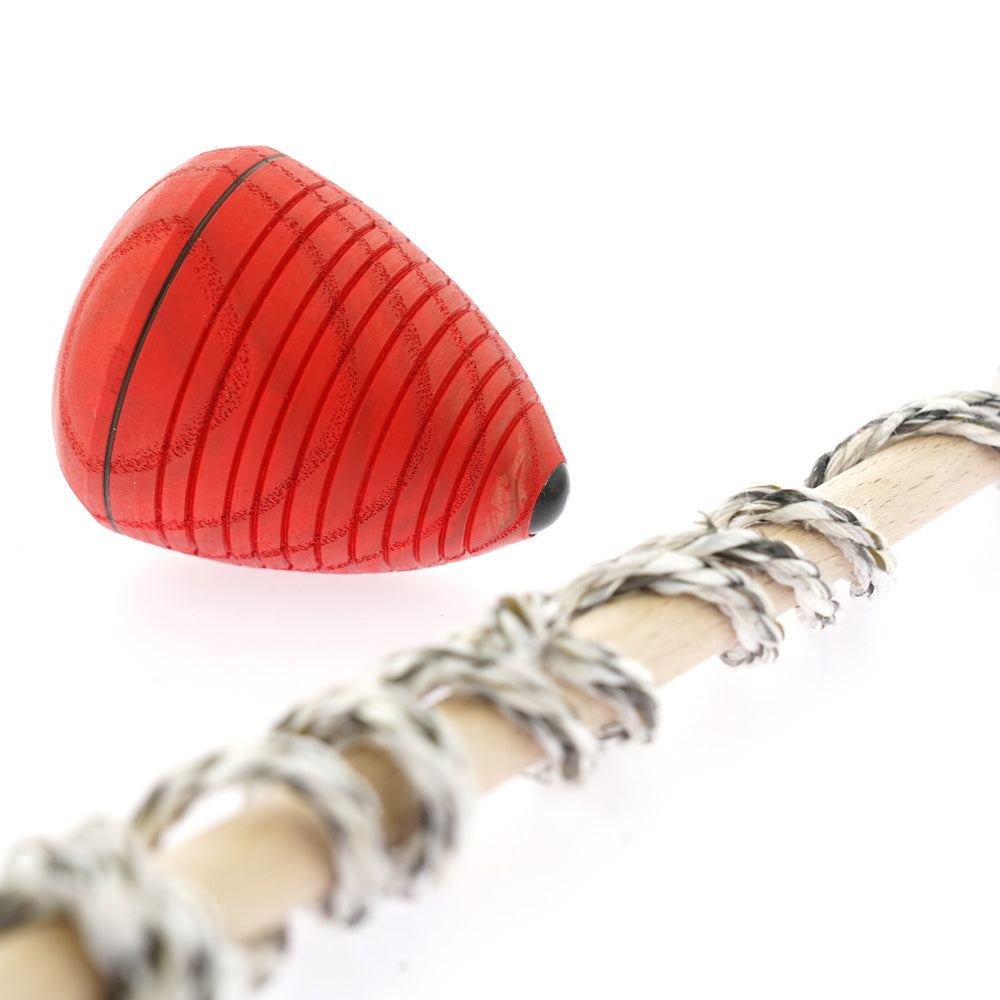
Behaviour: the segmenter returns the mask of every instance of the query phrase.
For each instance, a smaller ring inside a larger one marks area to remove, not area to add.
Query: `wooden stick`
[[[164,855],[163,863],[201,885],[216,901],[230,933],[239,939],[279,927],[293,908],[312,904],[335,877],[323,833],[310,811],[291,796],[276,793],[251,805],[243,813]],[[824,484],[823,491],[833,502],[859,509],[891,545],[986,486],[1000,480],[1000,451],[941,435],[902,441]],[[664,598],[639,594],[620,599],[582,615],[574,625],[580,632],[612,644],[645,663],[661,685],[733,644],[733,635],[727,621],[711,606],[689,597]],[[100,984],[70,927],[55,919],[16,929],[0,936],[0,1000],[101,1000]],[[538,747],[527,735],[480,702],[453,698],[439,707],[464,741],[481,791],[515,775],[540,759]],[[372,782],[384,803],[389,839],[399,840],[413,827],[412,802],[393,767],[373,753],[357,753],[350,760]],[[842,556],[817,535],[794,527],[766,526],[766,534],[794,543],[819,565],[826,580],[845,576],[848,568]],[[569,695],[585,718],[596,726],[607,719],[607,709],[578,695]],[[767,582],[766,589],[777,612],[788,611],[793,602],[790,590]]]

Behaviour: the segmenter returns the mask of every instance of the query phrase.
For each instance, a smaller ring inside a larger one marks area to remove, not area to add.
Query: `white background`
[[[471,3],[19,4],[4,20],[2,301],[5,353],[0,450],[5,597],[0,710],[0,849],[24,835],[58,832],[99,811],[123,816],[162,769],[199,752],[258,732],[297,696],[355,674],[378,656],[473,620],[503,590],[548,587],[655,532],[686,529],[697,513],[749,484],[801,482],[816,456],[868,418],[928,391],[988,386],[1000,359],[1000,15],[990,2]],[[268,1000],[659,995],[674,997],[997,996],[1000,879],[996,799],[1000,494],[990,489],[899,546],[898,586],[875,606],[849,607],[839,628],[813,635],[793,622],[778,664],[737,672],[710,661],[664,690],[662,736],[653,748],[612,750],[588,787],[566,790],[516,780],[482,801],[466,849],[439,887],[413,902],[389,902],[368,925],[349,932],[299,919],[292,958],[267,992]],[[414,239],[472,295],[519,355],[541,394],[569,459],[574,491],[564,518],[544,535],[485,557],[421,573],[361,578],[286,574],[217,565],[117,537],[95,524],[66,487],[54,457],[49,412],[52,370],[65,319],[91,258],[120,214],[154,179],[210,147],[257,143],[279,147],[367,201]]]

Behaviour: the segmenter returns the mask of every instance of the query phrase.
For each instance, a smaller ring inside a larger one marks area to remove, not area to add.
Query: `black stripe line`
[[[197,225],[181,250],[156,297],[141,331],[127,367],[112,416],[105,453],[103,475],[103,488],[105,509],[111,528],[120,532],[112,514],[110,496],[111,462],[119,422],[128,389],[142,349],[164,299],[179,271],[194,245],[208,224],[223,204],[248,177],[269,162],[285,156],[287,154],[276,154],[260,160],[240,174],[217,199]]]

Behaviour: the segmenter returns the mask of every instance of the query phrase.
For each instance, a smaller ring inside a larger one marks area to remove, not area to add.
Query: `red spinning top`
[[[83,283],[61,346],[55,383],[54,420],[60,466],[73,490],[97,520],[120,532],[176,550],[253,566],[345,572],[409,569],[461,558],[531,535],[559,516],[568,487],[563,456],[532,384],[506,344],[466,295],[404,235],[358,200],[296,161],[265,146],[217,150],[195,157],[154,185],[132,206],[107,239]]]

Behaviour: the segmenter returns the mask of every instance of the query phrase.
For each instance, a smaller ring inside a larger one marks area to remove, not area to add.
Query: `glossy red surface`
[[[54,423],[60,464],[72,489],[97,520],[127,535],[185,552],[254,566],[344,572],[408,569],[465,557],[527,536],[535,499],[563,456],[535,390],[512,352],[471,300],[405,236],[353,196],[291,158],[265,147],[224,149],[196,156],[153,186],[126,212],[96,257],[75,304],[59,355],[54,398]]]

